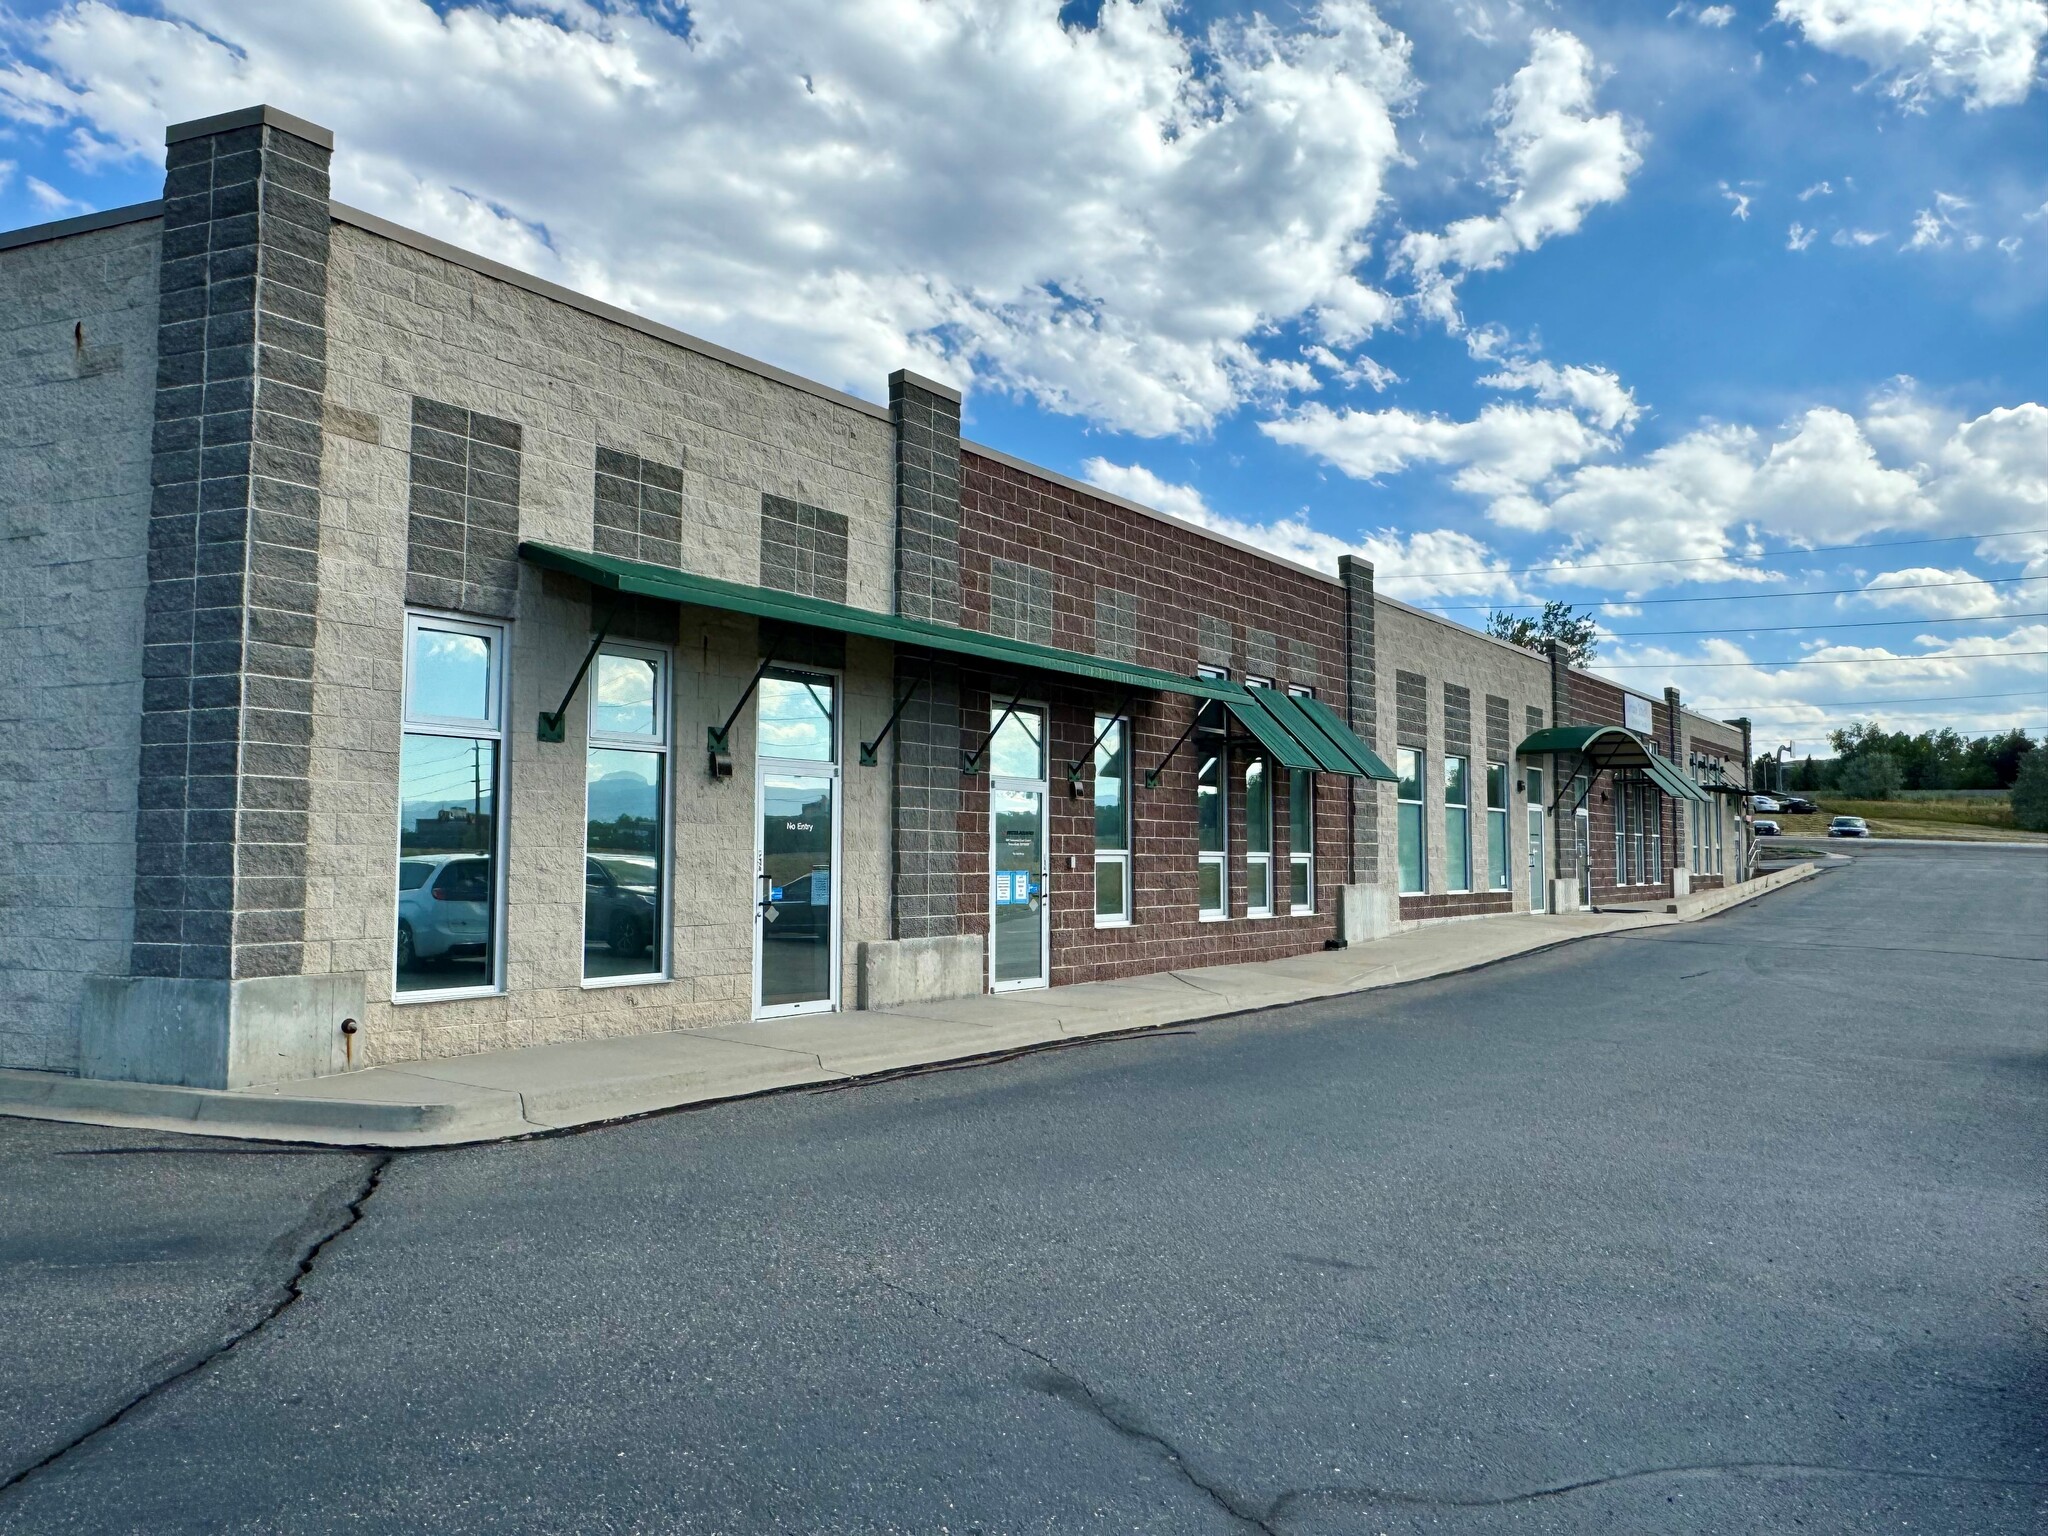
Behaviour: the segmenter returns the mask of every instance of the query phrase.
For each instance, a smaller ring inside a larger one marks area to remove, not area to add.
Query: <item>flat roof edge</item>
[[[521,270],[363,210],[334,201],[330,206],[332,216],[338,221],[624,327],[887,423],[892,419],[888,408],[807,378]]]
[[[1339,578],[1326,571],[1276,554],[1251,543],[1222,534],[1181,517],[1165,512],[1088,482],[1071,477],[982,443],[963,440],[960,448],[1025,474],[1029,474],[1215,542],[1334,585],[1342,586]]]
[[[160,199],[102,210],[0,233],[0,251],[162,217],[163,207]]]

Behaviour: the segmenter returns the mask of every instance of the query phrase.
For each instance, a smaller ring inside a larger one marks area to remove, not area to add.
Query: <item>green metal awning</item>
[[[1280,719],[1271,706],[1272,689],[1265,687],[1238,690],[1243,697],[1226,700],[1226,706],[1230,712],[1282,767],[1292,770],[1320,771],[1323,766],[1311,751]]]
[[[823,629],[974,658],[1004,670],[1049,672],[1147,692],[1164,692],[1222,701],[1239,713],[1248,703],[1245,690],[1232,683],[1186,676],[957,627],[898,617],[814,598],[700,576],[667,567],[528,541],[519,546],[520,557],[536,566],[574,576],[605,590],[755,616],[787,624]]]
[[[1322,711],[1344,736],[1350,736],[1353,748],[1348,750],[1342,739],[1331,731],[1309,707],[1316,702],[1308,697],[1297,697],[1270,686],[1248,689],[1253,703],[1271,717],[1272,721],[1305,749],[1310,761],[1304,764],[1288,763],[1289,767],[1301,767],[1349,777],[1376,777],[1371,765],[1377,764],[1379,771],[1391,780],[1392,775],[1326,708]]]
[[[1351,766],[1350,771],[1356,776],[1384,782],[1398,782],[1398,776],[1325,702],[1311,696],[1290,697],[1289,703],[1313,726],[1321,730],[1324,738]]]
[[[1676,798],[1708,803],[1707,793],[1655,751],[1641,736],[1620,726],[1603,725],[1552,726],[1528,736],[1517,748],[1517,755],[1578,754],[1586,767],[1596,773],[1616,769],[1637,769],[1647,774],[1662,790]]]

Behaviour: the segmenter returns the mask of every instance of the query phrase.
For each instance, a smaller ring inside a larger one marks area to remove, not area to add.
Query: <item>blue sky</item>
[[[474,5],[416,0],[175,0],[122,4],[14,5],[0,34],[0,222],[12,226],[155,195],[163,123],[265,99],[336,129],[338,197],[869,396],[903,363],[967,387],[970,435],[1316,564],[1354,548],[1376,559],[1385,593],[1428,605],[1605,602],[1602,670],[1654,692],[1674,680],[1700,708],[1757,716],[1761,734],[1815,751],[1828,728],[1872,715],[1901,728],[2047,726],[2048,644],[2048,260],[2048,0],[1752,0],[1749,4],[1277,3],[1013,0],[558,0]]]

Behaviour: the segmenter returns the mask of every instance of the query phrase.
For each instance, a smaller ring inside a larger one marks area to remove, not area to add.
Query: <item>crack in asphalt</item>
[[[1837,1477],[1844,1478],[1867,1477],[2029,1488],[2048,1487],[2046,1480],[1904,1468],[1768,1460],[1734,1460],[1722,1462],[1651,1467],[1585,1478],[1505,1495],[1463,1497],[1368,1486],[1331,1486],[1289,1490],[1263,1511],[1266,1522],[1284,1519],[1296,1504],[1320,1500],[1363,1506],[1381,1505],[1459,1509],[1505,1508],[1633,1482],[1666,1478],[1708,1478],[1739,1474]]]
[[[259,1300],[256,1315],[222,1337],[164,1360],[157,1378],[113,1410],[37,1460],[0,1479],[0,1499],[105,1433],[166,1391],[194,1376],[262,1331],[302,1297],[304,1283],[327,1248],[362,1221],[367,1206],[398,1153],[377,1154],[361,1177],[353,1181],[354,1192],[335,1213],[330,1199],[345,1180],[321,1192],[306,1219],[274,1243],[267,1254],[291,1260],[291,1270],[265,1301]]]
[[[1240,1525],[1268,1536],[1282,1536],[1279,1526],[1301,1505],[1320,1501],[1360,1507],[1380,1506],[1445,1509],[1489,1509],[1508,1508],[1636,1482],[1670,1478],[1703,1479],[1738,1475],[1893,1479],[2023,1488],[2048,1488],[2048,1480],[1920,1469],[1757,1459],[1647,1467],[1582,1478],[1506,1494],[1469,1496],[1368,1485],[1327,1485],[1283,1490],[1262,1507],[1200,1474],[1182,1449],[1164,1435],[1137,1420],[1056,1359],[996,1328],[952,1314],[928,1296],[878,1276],[878,1283],[956,1327],[993,1340],[1035,1362],[1046,1373],[1031,1385],[1092,1415],[1119,1436],[1160,1453],[1184,1481]],[[1302,1255],[1287,1255],[1310,1262],[1329,1262]]]
[[[932,1299],[895,1282],[877,1277],[878,1283],[960,1329],[994,1340],[1037,1363],[1046,1374],[1032,1385],[1092,1415],[1123,1439],[1146,1446],[1163,1456],[1182,1480],[1240,1525],[1268,1536],[1281,1536],[1267,1518],[1249,1507],[1241,1498],[1197,1473],[1184,1452],[1164,1436],[1122,1413],[1087,1382],[1052,1357],[988,1324],[977,1323],[949,1312]]]

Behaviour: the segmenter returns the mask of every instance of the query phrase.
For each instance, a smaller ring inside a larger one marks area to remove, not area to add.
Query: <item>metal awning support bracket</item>
[[[1025,681],[1019,677],[1014,695],[993,722],[989,731],[974,751],[962,753],[962,776],[971,776],[979,772],[984,757],[1001,727],[1012,715],[1021,701],[1025,690]]]
[[[1111,730],[1115,728],[1118,722],[1129,722],[1133,719],[1132,711],[1135,695],[1127,693],[1117,711],[1094,740],[1087,754],[1080,758],[1070,761],[1067,767],[1070,795],[1077,798],[1081,792],[1082,773]]]
[[[779,634],[770,644],[757,669],[722,725],[707,727],[708,770],[711,777],[718,779],[730,778],[734,772],[729,743],[729,732],[775,660],[780,641]]]
[[[872,767],[879,765],[879,750],[894,729],[903,712],[919,689],[929,681],[928,675],[914,679],[898,700],[881,730],[873,740],[859,743],[859,761],[862,766]]]
[[[566,712],[606,639],[618,611],[615,605],[607,611],[586,655],[571,681],[557,709],[552,712],[540,711],[537,724],[537,740],[546,743],[560,743],[564,741]]]
[[[1197,701],[1190,723],[1157,765],[1145,774],[1144,784],[1147,789],[1156,789],[1165,767],[1195,733],[1201,723],[1203,702]]]

